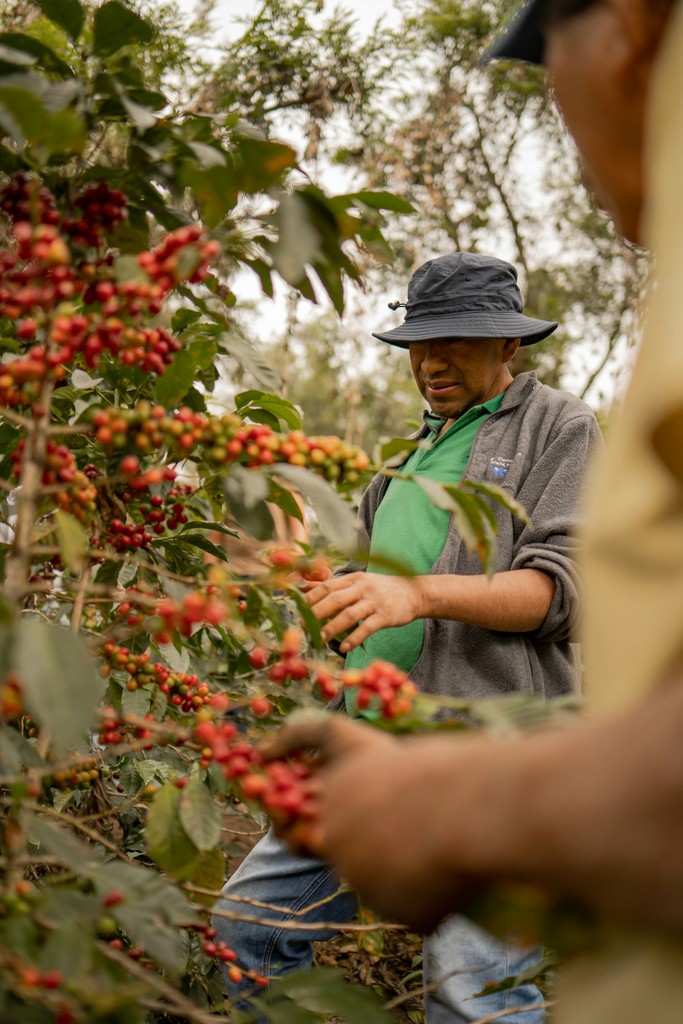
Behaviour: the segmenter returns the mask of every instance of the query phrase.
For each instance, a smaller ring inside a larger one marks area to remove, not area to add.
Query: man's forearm
[[[443,870],[490,880],[500,879],[541,885],[562,896],[573,897],[612,918],[645,922],[683,932],[683,679],[679,679],[641,708],[613,721],[501,744],[467,744],[459,753],[453,749],[460,775],[468,779],[458,798],[457,814],[449,814],[448,797],[443,808]]]
[[[528,632],[539,628],[548,614],[554,595],[555,583],[549,575],[534,569],[521,569],[498,573],[491,577],[484,576],[436,575],[415,577],[415,584],[418,589],[419,618],[453,619],[477,626],[507,632]]]

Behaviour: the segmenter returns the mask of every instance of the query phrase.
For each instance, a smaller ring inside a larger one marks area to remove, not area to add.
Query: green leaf
[[[238,361],[242,367],[252,374],[258,383],[269,389],[277,390],[282,386],[282,382],[278,374],[258,351],[245,339],[235,334],[224,332],[218,338],[220,348]]]
[[[84,13],[79,0],[35,0],[37,5],[49,19],[64,29],[69,36],[75,41],[79,36],[83,26],[84,18]]]
[[[192,864],[198,858],[199,850],[188,836],[181,822],[179,811],[180,790],[173,784],[169,783],[161,788],[155,796],[148,813],[146,828],[146,836],[149,855],[159,866],[173,875]]]
[[[71,830],[49,821],[41,814],[30,814],[26,820],[26,835],[33,842],[37,842],[43,850],[48,850],[66,867],[78,875],[88,878],[93,877],[102,864],[103,849],[78,839]]]
[[[138,103],[133,100],[122,91],[120,98],[123,106],[136,128],[141,134],[153,127],[157,122],[157,115],[148,107]]]
[[[239,532],[220,522],[192,521],[183,525],[180,532],[181,535],[188,531],[205,530],[219,532],[234,537],[239,537]]]
[[[218,349],[217,342],[212,339],[204,338],[190,344],[176,353],[172,363],[167,368],[163,375],[157,378],[154,389],[155,397],[158,402],[168,408],[180,403],[190,390],[196,378],[212,364]]]
[[[420,442],[411,439],[399,438],[394,438],[379,447],[379,457],[377,461],[388,468],[392,468],[403,464],[410,454],[422,446]]]
[[[260,540],[265,540],[274,536],[274,523],[266,504],[266,499],[269,492],[269,483],[263,471],[235,465],[223,480],[223,487],[232,517],[254,537]]]
[[[192,191],[201,212],[203,222],[210,228],[217,227],[234,207],[238,198],[238,192],[232,171],[228,168],[220,166],[204,167],[186,160],[181,167],[180,176],[180,184]]]
[[[193,776],[180,794],[179,807],[179,813],[181,824],[197,849],[203,852],[213,849],[219,842],[221,831],[221,815],[207,787],[197,776]]]
[[[198,533],[188,532],[181,535],[178,539],[213,556],[221,561],[229,561],[228,557],[224,549],[214,543],[204,536]]]
[[[354,553],[356,546],[356,518],[350,507],[340,498],[327,482],[303,467],[282,463],[273,468],[274,474],[292,484],[305,498],[309,499],[314,509],[321,532],[333,545],[346,554]]]
[[[153,870],[120,862],[113,862],[100,868],[93,877],[99,893],[104,894],[112,889],[120,889],[127,898],[111,909],[111,913],[130,938],[132,943],[140,947],[158,963],[173,974],[178,974],[185,965],[187,958],[187,947],[183,936],[178,930],[178,926],[198,923],[198,916],[181,892],[173,885],[163,880]]]
[[[318,233],[311,222],[308,205],[297,192],[283,197],[274,218],[278,232],[278,239],[272,250],[273,266],[286,282],[293,286],[297,286],[303,277],[306,265],[314,263],[320,254]]]
[[[69,66],[49,47],[33,36],[17,32],[0,33],[0,49],[4,52],[6,48],[10,48],[18,54],[22,53],[33,58],[32,63],[37,63],[44,70],[66,76],[70,76],[72,72]]]
[[[113,267],[116,282],[120,284],[129,281],[133,281],[137,283],[145,284],[149,283],[149,279],[146,273],[134,255],[124,255],[118,257],[115,261]]]
[[[201,888],[216,891],[220,891],[225,880],[226,872],[225,856],[218,847],[201,853],[197,860],[175,877],[180,881],[189,882]],[[194,902],[208,906],[212,906],[216,901],[215,897],[207,894],[193,893],[192,897]]]
[[[121,708],[124,713],[129,713],[141,717],[148,713],[151,704],[152,694],[150,690],[142,688],[131,691],[124,688],[121,697]]]
[[[93,52],[98,56],[109,56],[124,46],[138,44],[145,44],[152,41],[154,33],[151,25],[132,10],[117,0],[109,0],[95,11],[93,43]]]
[[[253,410],[266,410],[279,420],[283,421],[290,429],[297,430],[301,429],[302,423],[299,412],[292,403],[276,395],[252,389],[238,394],[235,398],[235,406],[241,415],[248,418]]]
[[[4,37],[4,33],[0,37],[0,70],[3,74],[10,73],[18,67],[31,67],[36,63],[36,59],[33,55],[18,48],[14,48],[5,44]]]
[[[315,967],[305,972],[301,972],[279,980],[277,988],[277,995],[291,1000],[298,1006],[315,1013],[342,1017],[346,1024],[391,1024],[393,1017],[382,1005],[380,997],[369,987],[351,984],[345,980],[341,972],[335,968]]]
[[[298,502],[290,490],[279,485],[277,481],[272,478],[268,498],[269,502],[276,505],[288,515],[304,523],[304,518],[303,512]]]
[[[27,75],[21,75],[21,81],[26,87],[20,87],[15,84],[6,84],[17,79],[0,79],[0,127],[21,146],[33,145],[47,156],[59,153],[68,154],[81,152],[85,142],[85,128],[81,119],[74,111],[65,109],[49,110],[42,96],[37,94],[33,87],[34,80]],[[52,91],[56,94],[56,85]]]
[[[469,489],[478,494],[483,495],[491,499],[494,503],[502,506],[525,523],[529,523],[530,519],[527,512],[524,507],[503,488],[498,485],[477,481],[467,480],[463,480],[460,485]]]
[[[13,665],[21,680],[27,708],[32,715],[51,735],[54,743],[60,749],[82,748],[85,734],[92,721],[95,708],[104,690],[104,682],[98,677],[93,659],[80,638],[71,631],[62,627],[34,620],[23,619],[17,626],[12,658]]]
[[[77,575],[82,571],[88,547],[88,539],[82,524],[71,514],[61,510],[57,510],[55,516],[60,554],[62,560],[72,574]]]
[[[10,727],[4,723],[0,723],[0,772],[7,774],[20,772],[27,766],[34,767],[43,766],[44,762],[37,752],[34,745],[30,743],[14,728]]]
[[[387,210],[401,214],[409,214],[415,212],[415,207],[408,201],[403,198],[386,191],[366,191],[349,194],[345,197],[348,200],[356,201],[377,210]]]

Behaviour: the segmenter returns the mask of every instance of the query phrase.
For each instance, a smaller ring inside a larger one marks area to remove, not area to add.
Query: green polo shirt
[[[395,575],[399,564],[408,575],[428,575],[443,551],[449,527],[451,513],[435,506],[424,491],[411,480],[395,479],[391,481],[374,517],[367,571]],[[404,473],[424,476],[445,484],[460,483],[467,464],[476,433],[489,415],[498,409],[504,396],[503,392],[485,403],[468,409],[442,436],[437,436],[442,421],[426,415],[426,422],[432,429],[428,439],[432,442],[431,447],[414,451],[401,469]],[[420,619],[403,626],[383,629],[370,636],[363,646],[355,649],[346,658],[345,667],[359,669],[377,659],[389,661],[408,673],[420,657],[424,635],[424,622]],[[347,695],[347,708],[352,711],[348,698],[352,696],[350,691]]]

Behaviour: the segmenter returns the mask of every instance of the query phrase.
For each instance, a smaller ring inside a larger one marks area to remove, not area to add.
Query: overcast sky
[[[217,0],[212,21],[216,29],[216,41],[220,42],[223,37],[234,35],[238,31],[237,20],[258,9],[260,5],[257,0]],[[359,30],[366,33],[382,15],[389,20],[395,16],[396,10],[392,0],[344,0],[339,4],[326,0],[324,8],[327,13],[337,6],[342,6],[352,11],[356,15]],[[182,10],[192,11],[195,5],[195,0],[176,0]]]

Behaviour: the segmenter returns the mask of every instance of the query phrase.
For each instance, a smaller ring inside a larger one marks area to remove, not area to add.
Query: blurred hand
[[[454,879],[441,846],[448,843],[448,830],[440,830],[446,811],[443,801],[444,787],[449,785],[450,771],[444,777],[446,758],[458,753],[458,740],[438,737],[398,740],[367,726],[336,716],[300,720],[287,726],[262,748],[266,757],[273,760],[301,750],[315,749],[314,794],[319,806],[316,819],[279,830],[282,837],[295,852],[317,855],[335,866],[341,875],[379,912],[423,932],[432,931],[473,886],[465,877]]]

